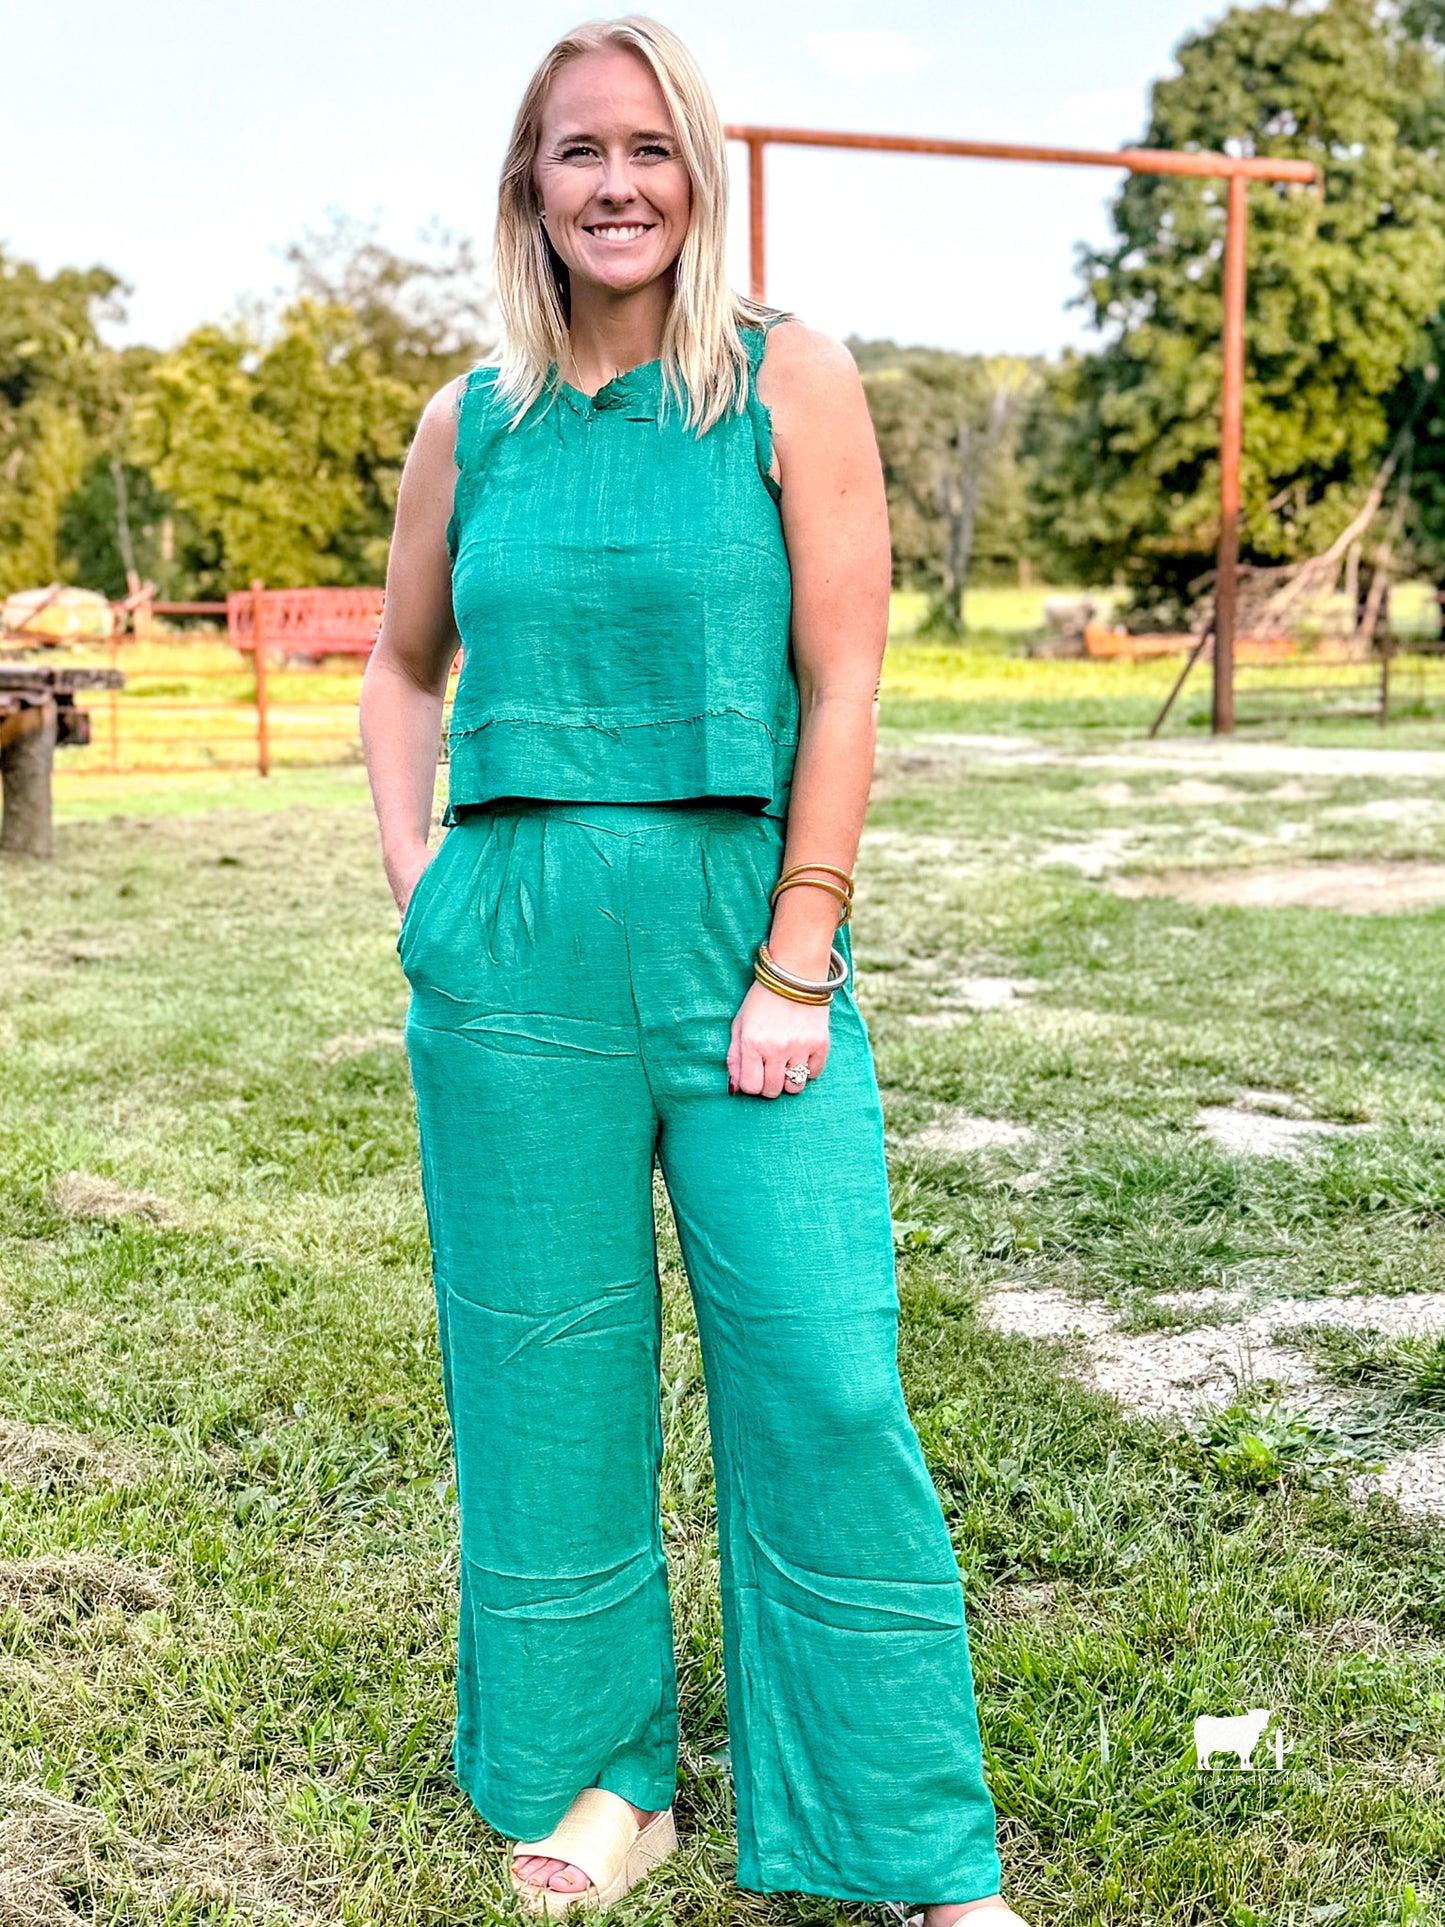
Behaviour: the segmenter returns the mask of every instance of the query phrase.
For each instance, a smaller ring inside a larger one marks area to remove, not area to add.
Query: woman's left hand
[[[829,1006],[802,1004],[754,982],[733,1020],[727,1060],[729,1091],[775,1098],[781,1093],[794,1094],[807,1087],[786,1083],[784,1073],[791,1065],[806,1064],[811,1078],[819,1076],[826,1062],[829,1046]]]

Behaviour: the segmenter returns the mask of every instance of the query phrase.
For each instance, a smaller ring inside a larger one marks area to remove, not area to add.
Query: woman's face
[[[691,184],[662,95],[647,62],[623,48],[588,52],[567,63],[555,77],[544,105],[535,174],[548,236],[571,275],[574,291],[580,280],[622,293],[647,285],[671,268],[685,239],[691,208]]]

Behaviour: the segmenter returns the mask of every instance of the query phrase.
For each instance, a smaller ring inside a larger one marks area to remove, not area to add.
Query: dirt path
[[[1084,751],[1052,746],[1031,738],[957,733],[931,733],[911,737],[911,749],[890,743],[880,746],[880,760],[907,761],[911,755],[968,763],[1019,763],[1035,765],[1208,775],[1263,775],[1390,780],[1445,779],[1445,751],[1347,746],[1329,747],[1221,738],[1185,743],[1176,741],[1128,743],[1105,751]]]
[[[1324,909],[1355,915],[1376,915],[1429,910],[1445,906],[1445,864],[1410,860],[1343,861],[1321,860],[1290,865],[1266,865],[1208,870],[1180,870],[1115,877],[1110,884],[1116,895],[1133,898],[1166,897],[1189,903],[1246,907]]]

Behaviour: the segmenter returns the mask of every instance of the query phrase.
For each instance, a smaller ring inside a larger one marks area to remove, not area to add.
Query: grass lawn
[[[1445,1436],[1445,1360],[1426,1343],[1302,1329],[1331,1413],[1264,1377],[1244,1380],[1210,1421],[1156,1419],[1093,1388],[1074,1339],[1011,1335],[985,1314],[1000,1295],[1084,1306],[1126,1333],[1166,1335],[1187,1320],[1170,1293],[1265,1293],[1268,1302],[1430,1294],[1445,1278],[1445,913],[1362,918],[1118,896],[1110,872],[1329,856],[1445,856],[1445,809],[1424,779],[1239,777],[1203,807],[1164,771],[971,762],[915,742],[913,700],[895,678],[854,923],[861,990],[888,1110],[907,1387],[965,1574],[988,1768],[1000,1810],[1008,1896],[1035,1922],[1405,1925],[1445,1904],[1445,1532],[1350,1480]],[[153,789],[67,784],[56,863],[0,867],[0,1292],[10,1337],[0,1367],[0,1924],[302,1922],[448,1927],[507,1919],[504,1860],[449,1778],[454,1520],[389,905],[355,771]],[[705,1411],[685,1290],[667,1238],[664,1516],[674,1573],[685,1746],[678,1798],[685,1851],[619,1912],[636,1924],[863,1920],[869,1910],[733,1890]],[[1198,1111],[1264,1088],[1346,1131],[1285,1156],[1231,1156],[1195,1127]],[[1249,1772],[1198,1773],[1189,1738],[1195,1715],[1271,1708],[1287,1750]],[[952,1151],[927,1133],[961,1114],[1005,1127]]]

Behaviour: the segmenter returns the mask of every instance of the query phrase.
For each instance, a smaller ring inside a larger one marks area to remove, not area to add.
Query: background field
[[[1000,1330],[998,1305],[1084,1308],[1135,1342],[1279,1302],[1412,1299],[1439,1283],[1445,1218],[1445,917],[1220,908],[1114,894],[1111,874],[1302,856],[1445,855],[1438,778],[1230,776],[1203,805],[1166,767],[1095,767],[1092,732],[1037,739],[1049,762],[978,751],[912,725],[908,649],[896,657],[855,925],[861,988],[887,1104],[908,1394],[946,1507],[970,1600],[981,1712],[1011,1898],[1037,1922],[1398,1923],[1438,1907],[1445,1878],[1445,1549],[1438,1524],[1370,1492],[1371,1468],[1435,1446],[1445,1428],[1438,1348],[1311,1340],[1319,1396],[1244,1373],[1213,1425],[1148,1416],[1093,1389],[1080,1341]],[[0,895],[0,1284],[10,1338],[0,1370],[0,1922],[338,1922],[430,1927],[505,1919],[503,1858],[448,1776],[453,1504],[400,1028],[405,996],[359,771],[233,779],[106,798],[93,783],[68,788],[55,864],[5,867]],[[665,1512],[684,1696],[683,1857],[623,1910],[634,1922],[835,1921],[867,1910],[733,1891],[705,1417],[689,1312],[668,1228]],[[1230,1156],[1198,1128],[1198,1112],[1263,1087],[1346,1133],[1275,1156]],[[1287,1744],[1282,1771],[1201,1778],[1189,1745],[1195,1713],[1271,1707]]]
[[[919,590],[893,594],[885,678],[890,725],[900,728],[1024,732],[1080,742],[1144,735],[1180,670],[1180,656],[1132,661],[1040,659],[1026,652],[1045,631],[1045,599],[1074,591],[986,587],[970,592],[971,629],[965,642],[934,639],[925,630],[930,598]],[[256,768],[255,684],[250,663],[217,636],[68,645],[55,660],[119,667],[126,679],[124,690],[87,695],[93,742],[58,752],[58,792],[65,799],[91,808],[98,799],[139,794],[233,794],[230,778]],[[268,674],[271,767],[317,772],[360,761],[355,712],[361,661],[335,658],[307,666],[274,662]],[[1280,719],[1279,710],[1321,708],[1322,698],[1300,694],[1301,685],[1324,687],[1323,708],[1371,705],[1378,696],[1379,663],[1314,665],[1307,656],[1282,668],[1242,665],[1237,672],[1241,717],[1269,715],[1271,733],[1307,743],[1368,740],[1360,721],[1325,713]],[[1433,744],[1445,718],[1445,658],[1419,652],[1437,639],[1437,604],[1427,584],[1409,582],[1395,593],[1394,619],[1401,652],[1395,664],[1390,745]],[[1209,668],[1199,665],[1164,728],[1166,738],[1197,737],[1209,730]]]

